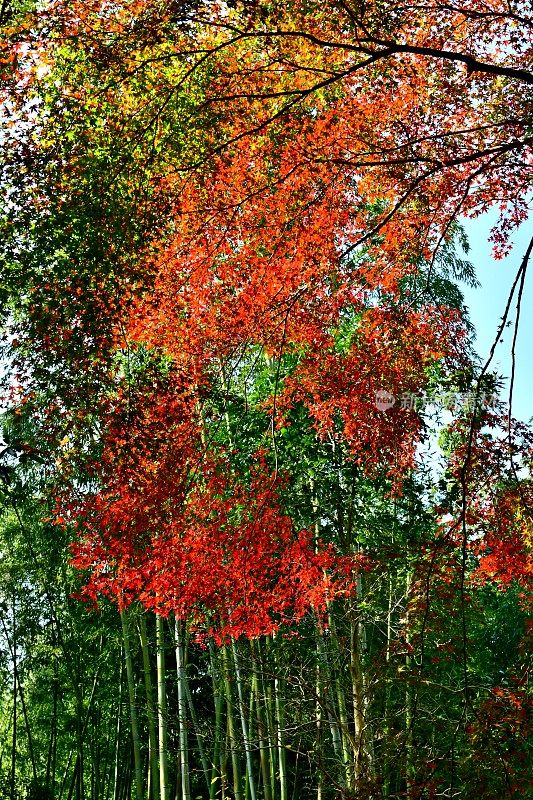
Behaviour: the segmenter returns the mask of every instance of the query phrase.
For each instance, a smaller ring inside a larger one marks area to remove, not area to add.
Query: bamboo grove
[[[12,800],[376,800],[450,798],[498,800],[531,796],[531,721],[532,429],[512,416],[513,378],[507,399],[490,361],[480,365],[460,285],[478,280],[468,257],[467,221],[496,206],[500,216],[491,234],[496,256],[507,254],[514,231],[527,220],[532,173],[533,17],[528,3],[479,0],[398,4],[387,0],[205,2],[158,0],[5,0],[0,9],[1,170],[2,438],[0,457],[0,797]],[[522,257],[502,321],[494,321],[495,346],[510,321],[518,322],[533,238]]]

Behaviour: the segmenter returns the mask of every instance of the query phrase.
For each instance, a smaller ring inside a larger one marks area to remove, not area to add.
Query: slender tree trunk
[[[53,795],[55,798],[56,770],[57,772],[57,746],[58,740],[57,731],[54,732],[51,766],[51,779],[50,784]]]
[[[168,769],[167,758],[168,748],[166,683],[164,630],[163,619],[158,613],[156,619],[157,679],[158,715],[159,757],[159,778],[160,794],[161,800],[168,800]]]
[[[246,757],[246,761],[248,778],[251,800],[256,800],[256,792],[253,771],[253,764],[252,759],[248,725],[246,717],[246,711],[244,699],[244,691],[237,649],[234,639],[232,639],[231,643],[237,683],[237,688],[242,731]]]
[[[338,710],[336,714],[340,734],[345,785],[349,788],[353,788],[352,782],[351,755],[353,748],[353,741],[350,735],[344,689],[339,674],[339,663],[341,656],[341,649],[337,635],[337,630],[335,620],[332,611],[331,604],[328,605],[328,622],[331,639],[331,651],[336,663],[331,664],[331,672],[334,676],[333,681],[336,695]]]
[[[15,595],[13,591],[12,608],[13,631],[12,638],[13,679],[12,694],[13,711],[12,734],[11,770],[10,777],[10,796],[11,800],[16,800],[16,763],[17,741],[17,647],[16,624]]]
[[[317,657],[316,662],[315,695],[316,696],[315,709],[316,744],[315,747],[318,765],[317,778],[317,800],[322,800],[324,787],[323,784],[323,771],[322,762],[323,758],[322,751],[323,747],[322,742],[322,715],[323,711],[321,698],[322,694],[322,681],[321,674],[320,659]]]
[[[90,792],[91,800],[96,800],[98,777],[98,771],[101,763],[100,754],[101,750],[100,745],[100,740],[98,734],[98,711],[92,716],[92,734],[89,738],[90,770]]]
[[[220,769],[221,791],[221,800],[225,800],[228,794],[228,783],[227,764],[228,742],[228,737],[227,724],[224,738],[221,743],[220,756]]]
[[[50,736],[47,756],[47,760],[45,782],[45,794],[48,794],[53,786],[53,780],[51,781],[52,772],[55,771],[55,756],[57,737],[57,712],[58,706],[59,684],[57,666],[57,661],[54,659],[53,701],[52,699],[52,715],[50,727]]]
[[[225,692],[226,696],[227,722],[227,727],[231,754],[233,778],[234,792],[235,800],[243,800],[242,789],[242,783],[238,747],[235,733],[234,710],[227,652],[227,645],[223,645],[221,652],[223,667]]]
[[[215,696],[215,715],[214,738],[213,754],[211,775],[209,791],[210,800],[214,800],[217,793],[217,770],[220,766],[222,743],[222,718],[223,694],[218,690]],[[222,769],[220,769],[219,777],[221,784],[223,778]]]
[[[276,740],[278,757],[280,800],[288,800],[287,772],[286,765],[286,757],[284,741],[285,718],[282,694],[284,684],[281,672],[281,659],[276,650],[275,666],[274,689],[274,701],[276,720]],[[275,636],[273,636],[273,641],[275,640]]]
[[[16,740],[18,735],[17,726],[18,719],[17,714],[17,695],[19,697],[26,733],[27,743],[31,766],[34,784],[38,785],[37,767],[33,744],[33,738],[29,721],[24,691],[18,666],[16,627],[16,599],[15,594],[13,591],[12,608],[12,616],[13,624],[12,641],[10,642],[9,634],[3,616],[0,616],[1,622],[8,648],[11,653],[13,668],[13,734],[15,738],[14,749],[16,753],[17,744]],[[13,790],[13,780],[11,780],[11,787]]]
[[[271,779],[271,775],[269,759],[269,750],[267,740],[268,734],[263,707],[263,699],[259,690],[260,686],[258,671],[258,651],[260,658],[260,653],[253,639],[250,643],[251,652],[253,661],[252,697],[255,701],[256,716],[259,744],[261,770],[263,785],[263,792],[264,800],[272,800]]]
[[[354,775],[356,787],[362,782],[366,774],[365,743],[365,735],[364,692],[361,662],[361,639],[359,621],[352,619],[350,625],[351,650],[350,655],[350,663],[352,683],[352,694],[354,721],[354,744],[355,748],[354,761]]]
[[[79,796],[79,773],[80,763],[79,754],[78,752],[74,765],[74,769],[68,791],[67,800],[72,800],[73,795],[75,790],[76,789]]]
[[[149,776],[150,780],[147,786],[147,796],[150,797],[150,783],[151,785],[151,796],[152,800],[159,800],[160,796],[160,785],[158,755],[158,744],[156,730],[156,715],[154,705],[154,700],[150,659],[146,620],[146,616],[142,612],[139,622],[139,627],[143,661],[143,668],[145,684],[147,711],[147,718],[149,742]]]
[[[318,675],[319,679],[318,681],[320,689],[319,699],[325,710],[328,723],[334,751],[336,759],[341,763],[343,762],[343,753],[338,721],[334,718],[333,699],[330,694],[332,686],[334,685],[330,671],[329,664],[324,644],[323,635],[318,622],[316,627],[317,647],[317,659],[319,667]]]
[[[250,745],[250,755],[251,757],[250,764],[253,764],[252,751],[252,743],[254,740],[254,695],[251,686],[250,689],[250,693],[249,697],[247,723],[248,741]],[[254,779],[255,786],[259,787],[261,779],[259,766],[258,764],[257,775],[257,780]],[[248,767],[245,784],[248,793],[250,786],[250,782],[248,778]]]
[[[220,688],[220,684],[213,642],[209,641],[210,659],[210,667],[211,673],[213,694],[215,706],[215,716],[212,765],[209,793],[210,800],[215,800],[218,788],[217,785],[217,778],[220,778],[220,787],[222,794],[222,798],[224,798],[224,790],[225,768],[223,764],[226,756],[222,753],[223,748],[222,737],[222,720],[223,694]],[[217,770],[219,770],[219,774],[217,777]]]
[[[134,762],[132,759],[133,754],[130,748],[129,757],[125,763],[125,767],[123,773],[121,773],[120,794],[119,800],[129,800],[131,795],[132,781],[132,771],[134,768]]]
[[[391,723],[390,716],[390,690],[388,669],[390,660],[392,633],[393,593],[393,579],[391,574],[389,580],[388,592],[386,646],[386,652],[385,656],[387,668],[387,680],[385,688],[384,709],[384,724],[383,731],[384,741],[383,764],[382,768],[383,772],[383,793],[385,798],[388,798],[390,793],[390,754],[389,750],[390,744]]]
[[[136,702],[133,663],[130,645],[130,634],[127,613],[123,608],[120,612],[121,619],[126,667],[130,712],[131,730],[134,764],[135,792],[135,800],[143,800],[143,780],[138,721]]]
[[[187,722],[187,697],[185,685],[186,678],[185,669],[185,662],[184,639],[182,623],[177,617],[175,619],[176,664],[177,668],[178,700],[179,736],[179,757],[181,776],[182,800],[190,800],[189,756],[188,747]]]
[[[65,786],[73,755],[76,751],[76,758],[69,788],[68,797],[71,798],[73,793],[76,788],[77,796],[82,796],[83,792],[83,782],[80,778],[80,768],[83,769],[83,760],[80,756],[91,716],[101,664],[100,663],[94,676],[90,695],[85,713],[80,711],[81,721],[78,726],[79,732],[77,735],[76,747],[71,748],[62,780],[59,795],[59,800],[61,800]],[[101,637],[100,644],[101,646],[103,641]]]
[[[276,724],[275,719],[273,681],[270,676],[273,671],[271,665],[272,660],[271,647],[271,639],[268,635],[264,637],[264,649],[259,640],[257,644],[260,655],[260,675],[263,694],[265,698],[265,718],[267,730],[267,744],[269,749],[270,763],[270,784],[272,791],[273,800],[277,800],[279,794],[277,782],[278,768],[278,758]]]
[[[208,792],[210,789],[210,771],[208,761],[205,752],[203,739],[195,709],[187,675],[185,670],[184,677],[184,686],[186,694],[188,706],[197,742],[200,758]]]
[[[76,748],[72,747],[69,752],[67,762],[64,770],[63,775],[60,786],[59,794],[58,796],[59,800],[63,797],[63,795],[66,785],[66,783],[75,749]]]
[[[121,648],[121,654],[119,676],[119,689],[117,714],[115,747],[114,780],[113,800],[119,800],[119,768],[120,754],[121,732],[122,708],[123,671],[123,648]]]
[[[338,674],[335,676],[335,685],[339,714],[342,752],[345,780],[345,785],[349,788],[353,788],[352,781],[351,756],[351,743],[349,734],[348,717],[344,692],[342,684]]]
[[[406,786],[408,794],[410,794],[415,776],[414,757],[414,699],[412,683],[410,679],[411,663],[411,657],[408,651],[405,658],[406,673],[407,677],[405,700],[406,709],[405,714],[406,742],[405,751],[405,772]],[[409,570],[406,580],[406,602],[409,603],[409,598],[411,587],[412,575]],[[409,623],[409,610],[406,613],[406,645],[410,648]]]
[[[96,734],[99,743],[96,767],[96,774],[97,778],[95,790],[95,800],[105,799],[107,794],[107,788],[109,784],[110,748],[112,732],[109,726],[105,723],[102,713],[99,711],[99,725]]]

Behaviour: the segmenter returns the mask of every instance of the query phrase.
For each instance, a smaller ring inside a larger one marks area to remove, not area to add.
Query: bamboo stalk
[[[269,749],[267,743],[268,732],[263,711],[262,699],[259,690],[259,682],[257,658],[257,650],[254,640],[250,640],[250,647],[253,661],[252,696],[255,700],[255,705],[259,745],[260,762],[262,775],[264,800],[272,800],[271,781],[271,776],[269,760]]]
[[[198,746],[202,768],[206,782],[208,793],[210,789],[210,780],[209,775],[210,771],[204,747],[203,740],[194,706],[188,678],[185,670],[184,675],[184,685],[190,714]]]
[[[160,794],[161,800],[168,800],[168,767],[167,756],[168,748],[167,717],[166,682],[164,629],[162,617],[157,613],[156,618],[157,682],[158,714],[159,764],[159,776]]]
[[[231,644],[237,682],[238,701],[245,752],[249,787],[251,800],[257,800],[253,770],[253,764],[251,754],[251,747],[244,700],[244,693],[240,665],[238,657],[237,648],[234,640],[232,637]]]
[[[406,788],[409,795],[415,778],[414,755],[414,700],[412,683],[410,679],[410,674],[412,663],[411,655],[408,651],[405,657],[406,674],[407,678],[405,694],[405,702],[406,706],[405,713],[406,742],[405,751],[405,772]],[[411,571],[408,571],[406,578],[406,602],[409,603],[409,597],[411,589],[412,577]],[[406,644],[410,647],[409,622],[409,611],[407,607],[406,616]]]
[[[382,768],[383,772],[383,791],[385,798],[388,798],[390,791],[390,764],[389,741],[391,729],[390,712],[390,685],[388,671],[385,689],[384,706],[384,723],[383,727],[384,741],[383,764]],[[387,670],[390,662],[392,633],[393,590],[393,580],[392,575],[389,575],[388,590],[387,615],[386,642],[386,651],[385,655]]]
[[[329,692],[329,688],[332,684],[332,679],[329,668],[329,664],[325,650],[322,631],[317,620],[316,634],[318,662],[319,667],[318,672],[319,700],[325,709],[327,718],[335,756],[338,761],[342,762],[343,756],[339,725],[332,710]]]
[[[181,786],[182,796],[181,800],[190,800],[189,756],[188,749],[187,718],[187,702],[185,684],[186,679],[185,670],[184,641],[183,642],[182,623],[178,618],[175,618],[176,664],[177,664],[179,739],[179,759],[181,775]]]
[[[122,657],[123,653],[123,648],[121,648],[121,653],[119,677],[119,690],[117,716],[116,732],[115,753],[114,782],[113,800],[118,800],[119,794],[118,790],[119,784],[119,766],[120,744],[122,709],[122,695],[123,673],[123,661]]]
[[[269,663],[269,659],[271,646],[271,638],[267,634],[264,641],[265,662],[263,662],[261,642],[258,641],[258,649],[260,656],[260,673],[264,696],[266,700],[265,707],[265,715],[267,730],[267,740],[270,758],[270,784],[272,791],[272,799],[276,800],[278,794],[276,782],[278,771],[278,756],[273,691],[273,681],[265,674],[265,670]]]
[[[225,756],[222,752],[222,719],[223,695],[220,690],[213,642],[209,641],[211,677],[212,677],[213,696],[215,701],[215,717],[213,751],[211,777],[209,788],[209,796],[210,800],[215,800],[217,789],[217,764],[219,767],[219,771],[222,799],[224,796],[224,783],[225,773],[224,760]]]
[[[342,750],[342,757],[344,773],[344,781],[347,788],[353,788],[353,776],[351,766],[351,753],[353,744],[348,725],[348,717],[345,696],[339,675],[339,671],[332,665],[331,669],[334,675],[334,684],[338,710],[337,716]],[[341,649],[339,643],[334,615],[333,614],[331,604],[328,604],[328,623],[331,636],[331,649],[338,665]]]
[[[16,762],[17,740],[17,650],[16,627],[15,594],[13,593],[12,609],[13,623],[13,640],[12,645],[13,675],[12,698],[13,706],[12,741],[11,766],[10,781],[10,796],[11,800],[16,800]]]
[[[130,635],[127,614],[125,610],[121,608],[120,613],[122,627],[126,668],[129,699],[132,742],[133,746],[134,766],[134,774],[135,796],[136,800],[143,800],[143,780],[138,721],[136,703],[133,664],[130,645]]]
[[[152,800],[157,800],[160,796],[160,780],[158,758],[158,744],[156,730],[156,714],[154,706],[154,700],[149,649],[146,620],[145,614],[142,612],[139,622],[139,628],[143,660],[143,667],[145,686],[147,713],[148,734],[149,740],[149,779],[147,782],[147,796],[150,797],[150,786]]]
[[[223,645],[221,649],[221,653],[223,668],[227,715],[227,727],[231,754],[233,778],[234,792],[235,800],[243,800],[241,781],[242,783],[239,757],[235,732],[234,717],[234,711],[227,653],[227,646]]]
[[[281,695],[283,687],[283,681],[280,675],[281,667],[281,662],[279,658],[275,658],[274,697],[274,703],[276,720],[275,725],[278,756],[280,800],[288,800],[287,774],[286,765],[286,756],[283,738],[285,724],[284,719],[284,709]],[[275,633],[272,638],[275,642]]]

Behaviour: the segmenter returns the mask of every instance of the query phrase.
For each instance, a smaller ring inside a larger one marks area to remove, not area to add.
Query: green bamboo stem
[[[160,615],[156,615],[157,686],[158,710],[158,728],[159,774],[160,794],[161,800],[168,800],[169,791],[168,774],[168,740],[167,721],[168,715],[167,710],[166,687],[165,646],[163,620]]]
[[[175,642],[177,671],[178,699],[179,739],[179,758],[181,778],[181,788],[182,796],[181,800],[190,800],[189,754],[188,749],[187,716],[187,705],[185,663],[184,640],[181,621],[175,617]]]
[[[227,651],[227,647],[225,644],[221,649],[221,653],[223,668],[227,715],[227,727],[231,754],[233,778],[234,792],[235,800],[243,800],[242,789],[242,782],[237,742],[235,733],[234,710],[230,678],[229,673],[229,667]]]
[[[194,730],[203,771],[206,782],[208,793],[210,789],[210,770],[204,747],[202,734],[199,725],[186,672],[185,670],[184,677],[184,686],[186,694],[189,711]]]
[[[392,630],[393,596],[393,578],[390,574],[388,588],[387,618],[386,639],[386,652],[385,656],[387,667],[387,680],[385,688],[384,707],[383,719],[384,719],[383,731],[384,735],[384,743],[383,764],[382,768],[383,774],[383,793],[385,798],[388,798],[390,793],[390,756],[389,749],[390,745],[389,741],[391,728],[390,713],[390,686],[388,668],[390,661],[391,650]]]
[[[210,662],[210,667],[212,682],[213,695],[215,702],[215,714],[214,737],[211,776],[209,790],[209,800],[215,800],[217,792],[217,781],[220,780],[220,785],[222,796],[224,796],[224,778],[225,770],[223,763],[225,757],[222,751],[222,720],[223,694],[220,690],[219,679],[213,642],[209,640]],[[217,769],[220,771],[217,776]]]
[[[338,669],[333,666],[330,668],[334,674],[334,684],[337,702],[338,710],[337,716],[341,741],[345,786],[352,789],[353,776],[351,766],[351,755],[353,747],[353,740],[350,733],[348,722],[348,716],[344,690],[339,675]],[[332,612],[331,604],[328,604],[328,624],[331,637],[331,647],[332,653],[338,664],[341,650],[338,639],[336,625],[334,616]]]
[[[414,754],[414,700],[413,687],[410,678],[410,674],[412,663],[411,657],[408,651],[405,657],[405,662],[407,678],[405,693],[405,725],[406,735],[405,758],[405,776],[407,792],[410,793],[412,788],[415,777]],[[406,578],[406,602],[409,603],[409,598],[411,589],[412,577],[411,571],[408,571]],[[406,642],[409,647],[410,644],[410,636],[409,631],[410,615],[408,609],[405,614],[406,620]]]
[[[317,651],[319,668],[318,673],[319,699],[325,710],[335,755],[336,759],[341,763],[343,759],[343,755],[340,732],[338,723],[331,708],[331,702],[329,694],[329,690],[332,685],[332,679],[329,668],[329,664],[325,650],[322,631],[317,623]]]
[[[150,797],[150,782],[151,784],[151,796],[153,800],[157,800],[160,796],[160,782],[158,758],[158,746],[156,730],[156,714],[154,706],[154,702],[151,669],[146,620],[145,614],[140,614],[139,627],[143,661],[143,666],[145,686],[149,743],[149,781],[147,781],[147,796]]]
[[[113,789],[113,800],[118,800],[119,796],[119,762],[122,720],[122,702],[123,680],[123,646],[121,649],[121,654],[119,676],[119,691],[118,698],[115,746],[115,750],[114,754],[115,758],[114,768]]]
[[[275,724],[279,774],[280,800],[288,800],[287,770],[286,767],[286,755],[283,737],[285,725],[284,716],[284,708],[282,699],[283,681],[280,674],[281,670],[281,661],[279,657],[275,659],[274,698],[274,703],[276,720]],[[272,638],[275,640],[275,633]]]
[[[245,751],[248,781],[251,800],[257,800],[253,770],[250,740],[244,700],[244,693],[240,665],[238,657],[237,648],[233,638],[231,644],[237,683],[238,701]]]
[[[275,729],[275,717],[273,695],[273,682],[265,673],[269,660],[271,641],[268,635],[264,637],[264,649],[261,645],[261,641],[258,640],[257,645],[259,656],[259,662],[260,678],[263,696],[265,697],[265,717],[267,746],[269,755],[270,779],[270,784],[272,796],[272,800],[276,800],[277,796],[276,776],[277,774],[277,743]]]
[[[270,763],[269,755],[270,751],[267,742],[268,733],[264,713],[262,699],[259,690],[259,681],[257,657],[257,649],[254,640],[250,640],[250,647],[253,661],[252,692],[252,697],[255,701],[256,718],[259,744],[259,750],[261,770],[263,785],[263,792],[264,800],[272,800]]]
[[[143,800],[143,780],[138,721],[136,703],[135,688],[132,655],[131,654],[129,624],[126,611],[121,608],[120,613],[121,619],[126,667],[130,711],[131,731],[133,748],[134,764],[134,774],[135,796],[136,800]]]

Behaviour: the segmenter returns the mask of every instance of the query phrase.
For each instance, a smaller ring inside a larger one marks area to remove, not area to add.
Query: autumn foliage
[[[333,607],[351,608],[351,642],[364,623],[352,620],[367,570],[379,581],[397,569],[405,586],[405,617],[392,641],[390,604],[382,669],[392,670],[395,657],[405,659],[407,719],[417,711],[410,687],[422,678],[428,659],[437,672],[455,658],[463,664],[461,726],[474,707],[505,728],[512,690],[500,690],[477,706],[469,687],[466,618],[469,591],[519,586],[525,608],[532,575],[531,492],[531,435],[500,408],[490,414],[479,400],[488,371],[474,368],[468,321],[454,282],[471,274],[461,254],[462,220],[497,206],[501,216],[491,235],[497,256],[507,253],[511,234],[526,217],[532,166],[531,106],[533,22],[527,3],[494,0],[418,5],[381,2],[85,2],[57,0],[37,9],[28,4],[4,13],[1,66],[6,128],[4,180],[9,189],[4,223],[10,291],[10,344],[15,374],[8,391],[17,418],[31,421],[34,433],[24,452],[48,463],[55,522],[72,532],[71,561],[82,572],[82,596],[114,599],[122,610],[135,601],[165,617],[173,613],[199,641],[261,638],[312,618],[327,626]],[[424,510],[399,514],[404,540],[393,530],[372,540],[364,514],[353,510],[371,482],[382,505],[403,503],[420,471],[420,447],[429,442],[431,423],[413,400],[436,388],[469,389],[477,401],[449,424],[444,485],[424,492]],[[362,732],[350,788],[378,798],[370,745]],[[402,797],[438,797],[439,782],[427,757],[417,780],[406,766]],[[425,641],[452,612],[463,622],[445,652]],[[478,720],[468,731],[476,746],[489,734]],[[413,534],[417,512],[427,521],[424,535]],[[380,391],[393,395],[390,409],[375,402]],[[415,757],[409,722],[404,743],[410,759]]]

